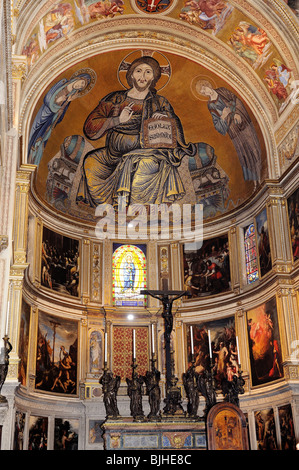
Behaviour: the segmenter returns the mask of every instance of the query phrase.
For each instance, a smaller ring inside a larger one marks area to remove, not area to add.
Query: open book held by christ
[[[174,148],[177,146],[176,131],[175,123],[174,119],[165,117],[157,119],[151,118],[144,120],[144,140],[145,148]]]

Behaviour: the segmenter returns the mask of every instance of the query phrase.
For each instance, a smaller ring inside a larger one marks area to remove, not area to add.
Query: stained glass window
[[[146,289],[146,277],[147,273],[146,266],[146,245],[132,245],[114,244],[113,251],[113,289],[113,304],[117,306],[146,306],[146,296],[139,293],[141,289]]]
[[[247,283],[250,284],[256,281],[259,277],[258,272],[257,255],[255,237],[255,231],[254,224],[251,224],[245,229],[244,234],[245,258],[246,267]]]

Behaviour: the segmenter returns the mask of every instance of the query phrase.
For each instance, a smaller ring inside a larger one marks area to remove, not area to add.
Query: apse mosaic
[[[113,244],[113,257],[112,261],[113,265],[112,292],[113,299],[113,304],[117,306],[129,306],[134,307],[139,306],[144,307],[147,303],[147,296],[139,293],[141,290],[146,289],[147,285],[146,245],[131,245]]]
[[[247,311],[247,326],[248,334],[249,354],[251,370],[251,380],[253,386],[263,385],[279,379],[283,377],[282,357],[276,300],[274,298],[251,310]]]
[[[248,198],[267,173],[264,143],[256,120],[240,96],[224,81],[198,64],[174,54],[140,50],[124,50],[105,53],[89,59],[67,70],[48,87],[38,104],[31,125],[30,138],[28,144],[28,162],[37,164],[36,187],[42,198],[57,211],[80,219],[93,221],[97,220],[96,207],[108,205],[118,212],[120,199],[127,205],[202,204],[204,219],[211,218],[233,209]],[[141,83],[138,75],[144,67],[149,70],[150,78]]]
[[[35,388],[40,391],[64,394],[76,394],[77,390],[77,368],[78,346],[78,322],[55,316],[39,311],[36,361]]]

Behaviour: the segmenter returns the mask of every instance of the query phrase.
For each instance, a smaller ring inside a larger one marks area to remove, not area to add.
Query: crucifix
[[[165,347],[166,369],[166,379],[167,397],[166,404],[171,402],[170,394],[170,390],[173,389],[174,381],[173,361],[170,342],[171,338],[171,334],[173,329],[173,321],[172,306],[174,301],[185,295],[189,296],[189,292],[185,291],[171,291],[149,290],[141,290],[140,293],[146,295],[148,295],[161,301],[163,305],[163,309],[162,316],[164,320],[164,331]],[[175,406],[170,408],[177,408]]]

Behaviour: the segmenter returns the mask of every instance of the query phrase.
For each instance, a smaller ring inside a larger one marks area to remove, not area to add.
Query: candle
[[[210,330],[208,330],[208,334],[209,346],[209,353],[211,360],[212,358],[212,354],[211,345],[211,341]]]
[[[156,353],[155,352],[155,344],[153,343],[155,343],[154,339],[155,341],[154,334],[154,324],[152,324],[152,354]]]
[[[133,329],[133,359],[137,358],[136,357],[136,352],[135,337],[135,329]]]
[[[107,332],[105,332],[105,363],[107,363]]]
[[[239,365],[240,363],[240,356],[239,347],[238,336],[236,336],[236,342],[237,348],[238,360]]]
[[[190,328],[190,332],[191,348],[191,352],[193,356],[194,354],[194,350],[193,335],[193,328],[191,324]]]

